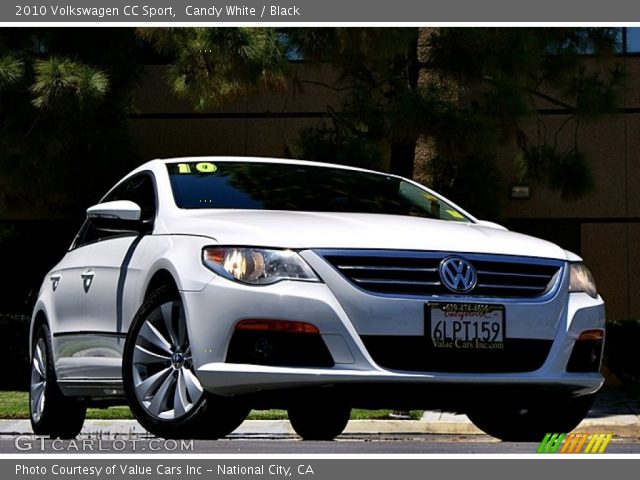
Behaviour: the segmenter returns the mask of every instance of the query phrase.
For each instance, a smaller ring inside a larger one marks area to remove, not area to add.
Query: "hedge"
[[[623,321],[613,321],[607,322],[605,345],[605,363],[610,372],[620,379],[624,383],[640,383],[640,320],[627,320]]]
[[[4,358],[3,364],[6,366],[0,379],[0,390],[24,390],[28,389],[29,383],[29,372],[28,341],[30,317],[26,315],[4,315],[0,314],[0,342],[2,342]]]

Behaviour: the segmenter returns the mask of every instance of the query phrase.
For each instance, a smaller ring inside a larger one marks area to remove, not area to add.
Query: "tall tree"
[[[332,158],[342,162],[368,166],[381,166],[387,157],[390,171],[409,177],[413,176],[415,146],[420,133],[419,111],[415,108],[420,104],[418,48],[419,29],[415,28],[325,28],[315,29],[297,28],[285,30],[290,43],[309,62],[329,62],[337,73],[337,85],[324,85],[329,88],[338,89],[344,96],[344,103],[337,112],[334,108],[329,111],[330,123],[320,128],[312,128],[303,132],[301,146],[304,157],[315,159]]]
[[[39,29],[0,29],[0,147],[3,153],[0,159],[0,217],[28,217],[61,218],[77,214],[98,198],[112,180],[126,171],[134,159],[123,113],[129,108],[131,93],[137,77],[136,38],[132,29]]]
[[[460,29],[446,28],[429,32],[424,67],[429,74],[425,83],[426,127],[424,133],[435,141],[435,150],[430,169],[439,186],[457,196],[456,191],[474,190],[469,183],[484,184],[481,180],[492,173],[499,146],[510,145],[516,147],[515,163],[516,181],[538,181],[561,193],[564,200],[582,197],[594,187],[588,160],[580,149],[579,136],[581,124],[617,111],[618,99],[623,87],[623,69],[614,55],[619,46],[621,29],[599,28],[500,28]],[[554,109],[565,118],[556,128],[548,125],[544,118],[536,114],[538,109]],[[449,95],[453,100],[442,105],[440,99]]]
[[[167,77],[175,94],[190,101],[197,110],[211,109],[235,99],[242,98],[265,89],[286,89],[287,67],[285,49],[280,41],[278,32],[271,28],[141,28],[137,30],[139,37],[148,42],[171,62]]]
[[[170,59],[169,81],[175,93],[187,99],[198,109],[214,108],[231,100],[268,89],[294,88],[307,82],[340,92],[342,105],[328,106],[325,124],[301,131],[298,155],[308,158],[384,168],[407,177],[427,175],[432,184],[485,216],[496,217],[498,194],[482,185],[498,178],[495,162],[501,146],[516,145],[518,180],[532,178],[560,191],[566,200],[584,195],[592,185],[588,161],[577,144],[580,124],[615,110],[622,74],[612,58],[619,40],[619,29],[598,28],[370,28],[202,29],[141,29],[138,34]],[[567,118],[557,131],[546,137],[527,135],[527,125],[541,104],[562,108]],[[292,52],[303,57],[309,65],[329,63],[336,73],[336,81],[330,84],[294,76],[285,59]],[[415,170],[416,149],[420,138],[428,139],[428,161]],[[564,147],[559,136],[574,135],[570,147]]]
[[[499,181],[494,162],[501,146],[517,145],[518,181],[526,178],[537,180],[561,192],[564,199],[576,198],[588,192],[593,185],[587,160],[579,147],[578,136],[581,123],[615,111],[624,76],[613,55],[619,45],[619,29],[585,28],[515,28],[339,29],[288,29],[289,36],[309,59],[330,61],[339,70],[338,88],[346,92],[341,110],[329,112],[331,121],[324,126],[303,132],[302,149],[306,156],[313,158],[315,153],[347,151],[353,162],[369,164],[379,160],[367,146],[385,144],[391,171],[407,176],[424,175],[422,171],[414,172],[416,144],[420,135],[429,141],[429,161],[424,165],[431,183],[455,199],[484,215],[495,217],[498,212],[498,194],[486,188],[486,184]],[[541,105],[562,109],[567,118],[560,127],[545,137],[527,135],[527,124]],[[569,148],[558,141],[560,136],[572,136]]]

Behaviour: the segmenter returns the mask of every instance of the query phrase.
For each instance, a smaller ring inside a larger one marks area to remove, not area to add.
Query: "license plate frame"
[[[465,302],[426,302],[424,308],[425,328],[424,332],[425,338],[431,347],[439,351],[448,350],[487,351],[496,350],[503,350],[507,339],[505,306],[501,304]],[[497,333],[492,325],[499,325]]]

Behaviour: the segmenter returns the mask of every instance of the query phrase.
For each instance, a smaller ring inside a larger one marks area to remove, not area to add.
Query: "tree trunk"
[[[414,170],[414,164],[416,147],[418,139],[417,135],[407,138],[403,135],[404,138],[397,140],[392,139],[391,145],[390,162],[390,173],[396,174],[408,178],[413,178]]]
[[[414,164],[414,174],[413,179],[421,184],[428,185],[432,184],[432,179],[429,173],[429,166],[431,161],[437,154],[436,146],[433,138],[425,135],[421,135],[416,143],[415,159]],[[420,28],[418,47],[418,59],[421,65],[425,65],[428,61],[430,52],[430,36],[438,29],[435,27]],[[427,85],[432,78],[431,72],[427,69],[421,69],[418,81],[419,85]]]
[[[412,178],[414,174],[414,164],[416,147],[419,136],[417,133],[409,131],[402,131],[392,124],[391,129],[390,162],[389,165],[391,173],[403,176],[407,178]],[[415,33],[407,52],[407,56],[398,61],[399,73],[398,77],[401,79],[395,86],[394,91],[396,95],[404,90],[417,93],[419,80],[420,68],[418,53],[418,45],[419,29],[415,27]]]

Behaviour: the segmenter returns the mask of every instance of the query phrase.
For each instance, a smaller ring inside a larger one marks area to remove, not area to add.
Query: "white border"
[[[183,22],[179,21],[173,22],[103,22],[99,21],[77,22],[21,22],[0,22],[0,27],[129,27],[133,28],[138,27],[284,27],[378,27],[382,28],[397,27],[506,27],[542,27],[546,26],[557,27],[640,27],[640,22],[267,22],[254,21],[250,22]]]
[[[604,459],[640,459],[640,454],[532,454],[449,454],[445,453],[431,454],[311,454],[292,453],[288,454],[253,454],[249,453],[219,454],[212,453],[190,454],[166,454],[162,453],[152,454],[61,454],[54,453],[44,454],[18,454],[0,454],[0,460],[32,459],[41,460],[66,460],[89,459],[122,460],[140,459],[149,460],[252,460],[297,460],[370,459],[392,460],[411,459],[423,460],[476,459],[486,460],[503,459],[532,459],[549,460]]]

